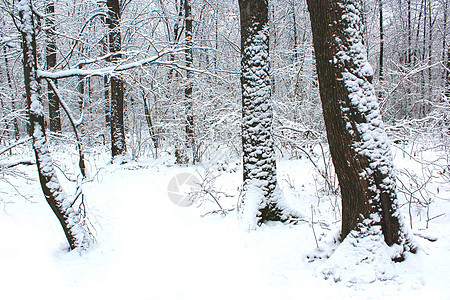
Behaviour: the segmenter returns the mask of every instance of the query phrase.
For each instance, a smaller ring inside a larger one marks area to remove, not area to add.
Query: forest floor
[[[433,150],[418,153],[405,147],[406,152],[395,149],[395,163],[402,181],[410,190],[415,202],[409,207],[407,194],[399,192],[405,222],[412,230],[420,247],[417,254],[407,256],[404,262],[391,264],[394,274],[390,280],[382,280],[376,276],[360,278],[356,266],[349,267],[349,272],[356,272],[353,281],[326,280],[319,270],[323,261],[310,261],[307,256],[319,246],[323,248],[339,231],[339,198],[326,190],[323,178],[308,159],[288,160],[281,158],[278,164],[278,179],[285,197],[305,215],[305,220],[289,225],[269,223],[250,231],[240,225],[235,209],[226,214],[208,212],[220,209],[210,194],[216,198],[225,211],[234,208],[238,200],[243,170],[238,162],[227,159],[214,159],[202,165],[181,167],[174,165],[172,156],[166,154],[156,160],[151,159],[120,165],[110,165],[107,160],[108,152],[90,155],[90,168],[95,180],[84,185],[87,208],[97,242],[91,250],[81,255],[76,251],[66,252],[67,245],[62,230],[43,197],[37,177],[36,166],[17,166],[13,171],[3,172],[0,182],[0,299],[202,299],[298,299],[306,297],[316,299],[450,299],[450,184],[448,180],[448,162],[442,161],[449,153]],[[68,177],[74,175],[69,166],[76,164],[76,158],[72,152],[61,147],[54,150],[55,160]],[[187,208],[173,204],[173,196],[168,190],[183,197],[187,193],[196,194],[195,202]],[[202,193],[191,181],[170,183],[180,173],[188,173],[191,178],[209,184]],[[31,151],[25,151],[2,160],[32,159]],[[69,193],[73,187],[60,172],[59,177]],[[415,161],[420,158],[433,163],[424,168]],[[413,187],[422,183],[426,183],[420,192]],[[320,155],[313,155],[320,163]]]

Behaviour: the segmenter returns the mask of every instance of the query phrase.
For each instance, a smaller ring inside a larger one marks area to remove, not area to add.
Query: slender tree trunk
[[[412,59],[412,48],[411,50],[412,44],[412,36],[411,17],[411,0],[407,0],[407,31],[408,36],[407,61],[407,66],[410,67],[411,67]]]
[[[105,117],[105,124],[106,124],[105,128],[107,128],[110,124],[110,99],[109,94],[110,90],[109,77],[108,75],[104,75],[103,78],[104,95],[105,111],[104,109]],[[108,43],[108,35],[105,35],[101,42],[102,50],[102,55],[106,55],[107,54],[109,50]],[[104,25],[106,26],[107,24],[106,17],[102,17],[101,19]]]
[[[269,75],[269,39],[268,16],[268,0],[239,0],[241,27],[241,52],[242,60],[241,64],[242,72],[241,76],[242,98],[242,116],[243,120],[242,129],[243,164],[243,193],[239,205],[240,214],[251,228],[268,220],[278,221],[286,221],[291,217],[288,213],[277,184],[275,154],[272,133],[272,125],[273,113],[270,99],[271,95],[271,81]]]
[[[47,69],[49,70],[56,66],[56,50],[55,19],[55,9],[53,0],[47,1],[46,10],[46,17],[47,27],[46,32],[47,38],[46,53],[46,57]],[[60,110],[59,103],[52,89],[48,83],[47,91],[49,107],[49,125],[50,131],[59,133],[61,130],[61,123]],[[54,80],[55,85],[57,80]]]
[[[152,140],[155,150],[155,158],[159,157],[158,156],[159,144],[159,138],[157,134],[157,131],[153,123],[149,107],[147,102],[147,98],[144,90],[142,90],[142,101],[143,99],[145,117],[147,124],[149,132],[149,135]]]
[[[427,0],[424,0],[423,5],[423,30],[422,51],[422,56],[421,58],[423,63],[425,63],[426,56],[427,32]],[[422,79],[421,86],[421,101],[419,104],[418,113],[418,117],[421,118],[424,116],[424,104],[426,101],[427,96],[426,93],[426,82],[425,75],[426,71],[422,69],[421,74],[421,81]]]
[[[193,72],[188,69],[192,68],[193,62],[193,54],[192,50],[193,44],[193,22],[191,12],[191,5],[189,0],[184,0],[184,10],[185,32],[186,45],[185,56],[185,60],[187,69],[186,73],[187,81],[185,88],[185,97],[186,105],[185,109],[186,121],[186,125],[185,129],[186,133],[186,148],[192,150],[192,162],[195,163],[198,161],[195,144],[194,133],[194,124],[193,101],[192,95],[193,93]]]
[[[420,59],[419,54],[420,56],[420,53],[418,49],[419,45],[418,46],[420,36],[421,28],[421,21],[423,14],[424,0],[422,0],[421,3],[421,7],[419,11],[419,15],[417,21],[417,25],[416,36],[415,41],[416,41],[414,49],[413,65],[414,64]]]
[[[10,73],[9,64],[7,56],[6,43],[3,48],[5,65],[8,86],[12,92],[13,91],[13,87],[11,75]],[[13,125],[14,123],[14,135],[17,141],[20,137],[20,132],[19,127],[18,120],[16,116],[14,116]],[[15,99],[11,99],[11,109],[13,113],[14,113],[16,109],[15,106]]]
[[[124,123],[124,87],[123,82],[117,75],[112,75],[110,78],[111,93],[110,94],[110,104],[111,150],[113,159],[118,156],[125,154],[126,150]],[[120,9],[119,0],[107,0],[108,14],[107,22],[110,31],[109,36],[109,49],[111,53],[115,53],[121,51],[121,35],[119,26],[120,18]],[[117,62],[121,59],[121,55],[118,54],[112,57],[111,62]]]
[[[432,94],[433,90],[433,79],[432,81],[433,73],[433,68],[431,67],[432,63],[432,58],[433,48],[432,50],[433,42],[433,31],[432,10],[432,5],[431,1],[429,1],[428,6],[428,33],[429,31],[428,38],[428,79],[427,100],[424,104],[424,116],[428,114],[430,103],[434,97],[433,96]]]
[[[368,62],[366,49],[362,42],[361,29],[360,2],[356,0],[307,0],[310,14],[322,106],[330,150],[341,189],[342,203],[342,224],[341,239],[346,238],[352,231],[352,236],[362,236],[370,234],[382,234],[387,245],[399,244],[402,249],[393,259],[402,260],[404,251],[414,250],[407,235],[398,211],[396,188],[389,142],[384,128],[372,83],[373,71]]]
[[[33,146],[41,185],[45,198],[58,219],[63,229],[71,249],[79,248],[84,249],[88,247],[92,241],[92,238],[81,214],[72,207],[77,199],[70,199],[62,188],[57,177],[52,163],[52,159],[48,148],[46,135],[45,131],[43,107],[40,96],[40,84],[37,75],[36,44],[34,21],[33,17],[31,0],[21,0],[18,5],[23,52],[24,72],[24,77],[29,114],[33,142]]]
[[[446,49],[447,44],[446,40],[447,36],[447,16],[448,4],[448,0],[444,0],[446,1],[442,4],[444,5],[443,11],[444,9],[443,16],[443,24],[442,37],[443,35],[442,44],[442,62],[445,62],[446,60]],[[445,76],[444,77],[445,79]]]
[[[109,77],[108,75],[104,75],[103,77],[103,81],[105,92],[104,91],[105,110],[105,121],[106,127],[110,126],[111,121],[110,116],[110,95],[109,97],[110,91],[110,86]]]
[[[4,125],[4,128],[0,128],[0,146],[2,143],[2,139],[7,137],[5,136],[8,135],[9,127],[9,123],[7,122],[1,125]],[[4,97],[0,97],[0,106],[1,104],[0,117],[2,119],[4,119],[5,109]]]
[[[379,80],[382,81],[383,79],[383,71],[384,66],[383,62],[384,56],[384,36],[383,17],[383,0],[378,0],[379,8],[379,26],[380,40],[380,44],[379,63]]]
[[[449,44],[447,51],[447,62],[446,67],[447,65],[446,80],[446,85],[445,94],[449,100],[450,98],[450,63],[450,46]]]
[[[446,99],[450,99],[450,44],[447,40],[447,36],[448,24],[447,26],[448,18],[448,0],[445,0],[444,13],[444,21],[443,40],[443,44],[442,61],[445,62],[446,60],[446,67],[444,73],[444,95],[448,98]]]
[[[180,38],[182,33],[182,27],[180,27],[180,23],[182,22],[183,12],[184,9],[182,0],[178,1],[179,0],[175,0],[175,6],[177,10],[177,14],[178,16],[174,24],[173,29],[173,42],[174,46],[179,43]],[[173,69],[169,72],[169,80],[172,80],[173,78],[178,76],[177,70]],[[175,61],[175,54],[170,54],[170,57],[169,55],[171,61]]]
[[[294,44],[294,57],[296,61],[297,61],[299,57],[298,48],[298,35],[297,28],[296,11],[295,7],[296,1],[291,1],[290,5],[291,7],[292,18],[293,24],[293,32],[294,38],[293,36]]]
[[[215,10],[215,43],[214,62],[214,73],[217,74],[218,67],[219,45],[219,23],[218,10],[219,9]]]

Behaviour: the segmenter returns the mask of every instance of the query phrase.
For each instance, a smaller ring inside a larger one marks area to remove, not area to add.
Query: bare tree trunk
[[[383,70],[384,64],[383,66],[384,52],[384,36],[383,17],[383,0],[378,0],[379,8],[379,26],[380,40],[380,44],[379,63],[379,80],[382,81],[383,79]]]
[[[105,109],[104,107],[105,117],[105,124],[106,124],[105,128],[107,128],[110,124],[110,100],[109,93],[110,89],[109,78],[108,74],[103,76],[104,97]],[[109,50],[108,43],[108,35],[105,35],[101,42],[102,50],[102,55],[106,55],[107,54]],[[101,19],[102,21],[105,26],[107,25],[106,18],[107,17],[102,17]]]
[[[111,92],[110,97],[111,144],[112,157],[113,159],[126,153],[126,147],[124,125],[124,87],[123,82],[117,75],[112,75],[110,79]],[[107,0],[108,14],[107,23],[110,29],[109,38],[109,49],[111,53],[115,53],[121,51],[121,35],[119,26],[120,18],[120,9],[119,0]],[[118,54],[112,57],[111,62],[118,62],[122,56]]]
[[[92,243],[93,239],[87,227],[83,216],[73,207],[77,199],[70,199],[64,191],[59,182],[54,169],[51,156],[48,148],[46,135],[45,131],[43,107],[40,96],[40,86],[37,74],[36,45],[35,30],[32,9],[31,0],[21,0],[18,6],[22,39],[24,70],[24,77],[29,114],[33,142],[33,146],[41,185],[45,198],[60,222],[69,243],[70,249],[85,249]]]
[[[342,224],[341,239],[346,238],[350,233],[358,238],[368,234],[382,234],[387,245],[399,244],[401,249],[393,259],[402,260],[404,251],[414,251],[399,214],[397,200],[395,180],[389,141],[385,132],[374,90],[372,84],[373,71],[367,60],[367,53],[362,41],[361,30],[360,2],[356,0],[308,0],[313,35],[313,39],[324,118],[331,155],[340,184],[342,200]]]
[[[4,53],[4,57],[6,73],[8,85],[8,86],[12,92],[13,89],[12,79],[11,77],[7,55],[6,44],[5,44],[3,48]],[[20,133],[18,121],[16,116],[15,116],[13,121],[14,127],[14,136],[17,141],[20,137]],[[11,106],[12,112],[15,112],[15,99],[11,99]]]
[[[192,162],[194,163],[198,162],[199,157],[197,157],[194,133],[194,124],[193,101],[192,95],[193,93],[193,72],[188,69],[192,68],[193,62],[193,54],[192,50],[193,44],[193,22],[191,14],[191,5],[189,0],[184,0],[184,12],[186,48],[185,53],[185,60],[187,69],[186,73],[187,81],[185,88],[185,99],[186,103],[185,105],[186,125],[185,129],[186,133],[186,148],[192,150]]]
[[[56,66],[56,50],[55,19],[55,9],[53,0],[47,1],[46,10],[46,29],[47,40],[46,51],[46,57],[47,69],[49,70]],[[49,125],[50,131],[59,133],[61,130],[61,121],[59,103],[52,89],[48,83],[47,87],[47,91],[49,106]],[[56,80],[54,80],[55,86],[56,84]]]
[[[174,24],[173,29],[173,41],[174,45],[178,44],[181,36],[183,27],[181,26],[180,28],[180,24],[182,21],[183,13],[184,9],[183,2],[182,0],[178,1],[179,0],[175,0],[175,6],[177,10],[177,14],[178,16]],[[173,69],[169,72],[169,80],[172,80],[173,78],[178,76],[177,70]],[[170,60],[173,61],[175,60],[175,54],[170,54]]]
[[[147,124],[149,132],[149,135],[152,140],[155,150],[155,158],[159,157],[158,156],[159,144],[159,138],[157,134],[157,131],[154,126],[149,107],[148,108],[147,98],[144,90],[142,90],[142,101],[143,99],[145,117]]]
[[[428,102],[431,102],[433,98],[432,91],[433,91],[432,72],[433,68],[431,67],[432,63],[432,55],[433,51],[432,47],[433,43],[433,27],[432,14],[432,10],[431,6],[432,6],[431,0],[430,0],[428,4],[428,33],[429,31],[428,38],[428,78],[427,101],[424,102],[423,108],[425,117],[428,113],[430,107],[430,103]]]
[[[104,75],[103,77],[103,81],[105,92],[104,91],[105,110],[105,121],[106,127],[110,126],[111,121],[110,116],[110,95],[109,97],[110,91],[110,86],[109,77],[108,75]]]
[[[427,25],[427,0],[423,0],[423,30],[422,51],[422,56],[421,58],[423,63],[425,63],[426,53],[426,47]],[[418,117],[420,118],[424,117],[424,104],[426,101],[427,96],[426,91],[426,87],[425,89],[426,83],[425,74],[426,70],[425,69],[421,71],[421,98],[422,98],[418,108]]]
[[[296,1],[291,1],[290,5],[291,7],[292,18],[293,24],[293,32],[294,38],[293,36],[294,44],[294,57],[296,61],[297,61],[299,57],[298,48],[298,35],[297,28],[296,11],[295,7]]]
[[[450,98],[450,63],[450,46],[449,44],[447,51],[447,62],[446,67],[447,65],[446,80],[446,85],[445,94],[449,100]]]
[[[243,120],[242,129],[243,164],[243,193],[239,205],[240,214],[251,228],[269,220],[278,221],[287,221],[292,216],[288,212],[277,183],[275,154],[272,133],[272,123],[273,115],[271,101],[271,81],[269,75],[269,39],[268,16],[268,0],[239,0],[241,27],[241,52],[242,60],[241,64],[242,70],[241,78],[242,96],[242,116]]]
[[[411,0],[407,0],[407,29],[408,39],[407,58],[407,66],[410,67],[412,62],[412,48],[411,50],[412,44],[412,36],[411,17]]]
[[[218,66],[219,47],[219,24],[218,9],[216,9],[214,14],[215,18],[215,43],[214,62],[214,73],[217,74]]]

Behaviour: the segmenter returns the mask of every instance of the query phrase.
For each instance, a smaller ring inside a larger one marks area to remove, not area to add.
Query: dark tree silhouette
[[[370,235],[380,235],[389,246],[396,244],[400,246],[393,259],[402,260],[405,251],[416,251],[403,225],[397,202],[396,186],[390,146],[380,114],[379,108],[372,83],[373,71],[367,60],[367,54],[361,35],[362,19],[359,0],[307,0],[310,14],[322,106],[330,150],[341,190],[342,200],[342,223],[341,240],[350,235],[358,239]]]
[[[126,146],[124,126],[124,85],[122,80],[116,75],[112,75],[110,78],[110,86],[111,90],[110,97],[110,118],[111,140],[111,150],[113,159],[121,155],[126,153]],[[108,16],[106,20],[110,31],[109,36],[109,52],[114,53],[121,51],[121,34],[119,26],[121,16],[120,9],[119,0],[107,0]],[[111,59],[112,62],[116,62],[121,59],[121,54],[116,54]]]
[[[46,9],[46,21],[47,25],[46,34],[47,38],[46,53],[46,57],[47,69],[51,70],[52,68],[56,66],[56,45],[55,22],[55,9],[53,0],[47,2]],[[58,101],[55,94],[51,88],[49,82],[47,91],[49,106],[49,125],[50,131],[55,132],[61,132],[61,123],[59,102]],[[54,81],[56,85],[56,80],[54,80]]]

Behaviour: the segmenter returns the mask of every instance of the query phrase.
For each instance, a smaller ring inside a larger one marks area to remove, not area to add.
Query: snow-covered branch
[[[18,141],[7,147],[1,150],[0,151],[0,155],[4,154],[4,153],[13,148],[17,146],[27,142],[31,140],[32,138],[33,137],[29,137]]]
[[[178,52],[184,51],[184,49],[172,49],[161,52],[154,56],[133,62],[114,66],[95,69],[75,69],[73,68],[56,72],[51,72],[39,70],[37,73],[39,79],[59,79],[71,77],[76,76],[101,76],[115,72],[119,72],[141,67],[157,62],[158,60],[166,55],[171,54]]]

